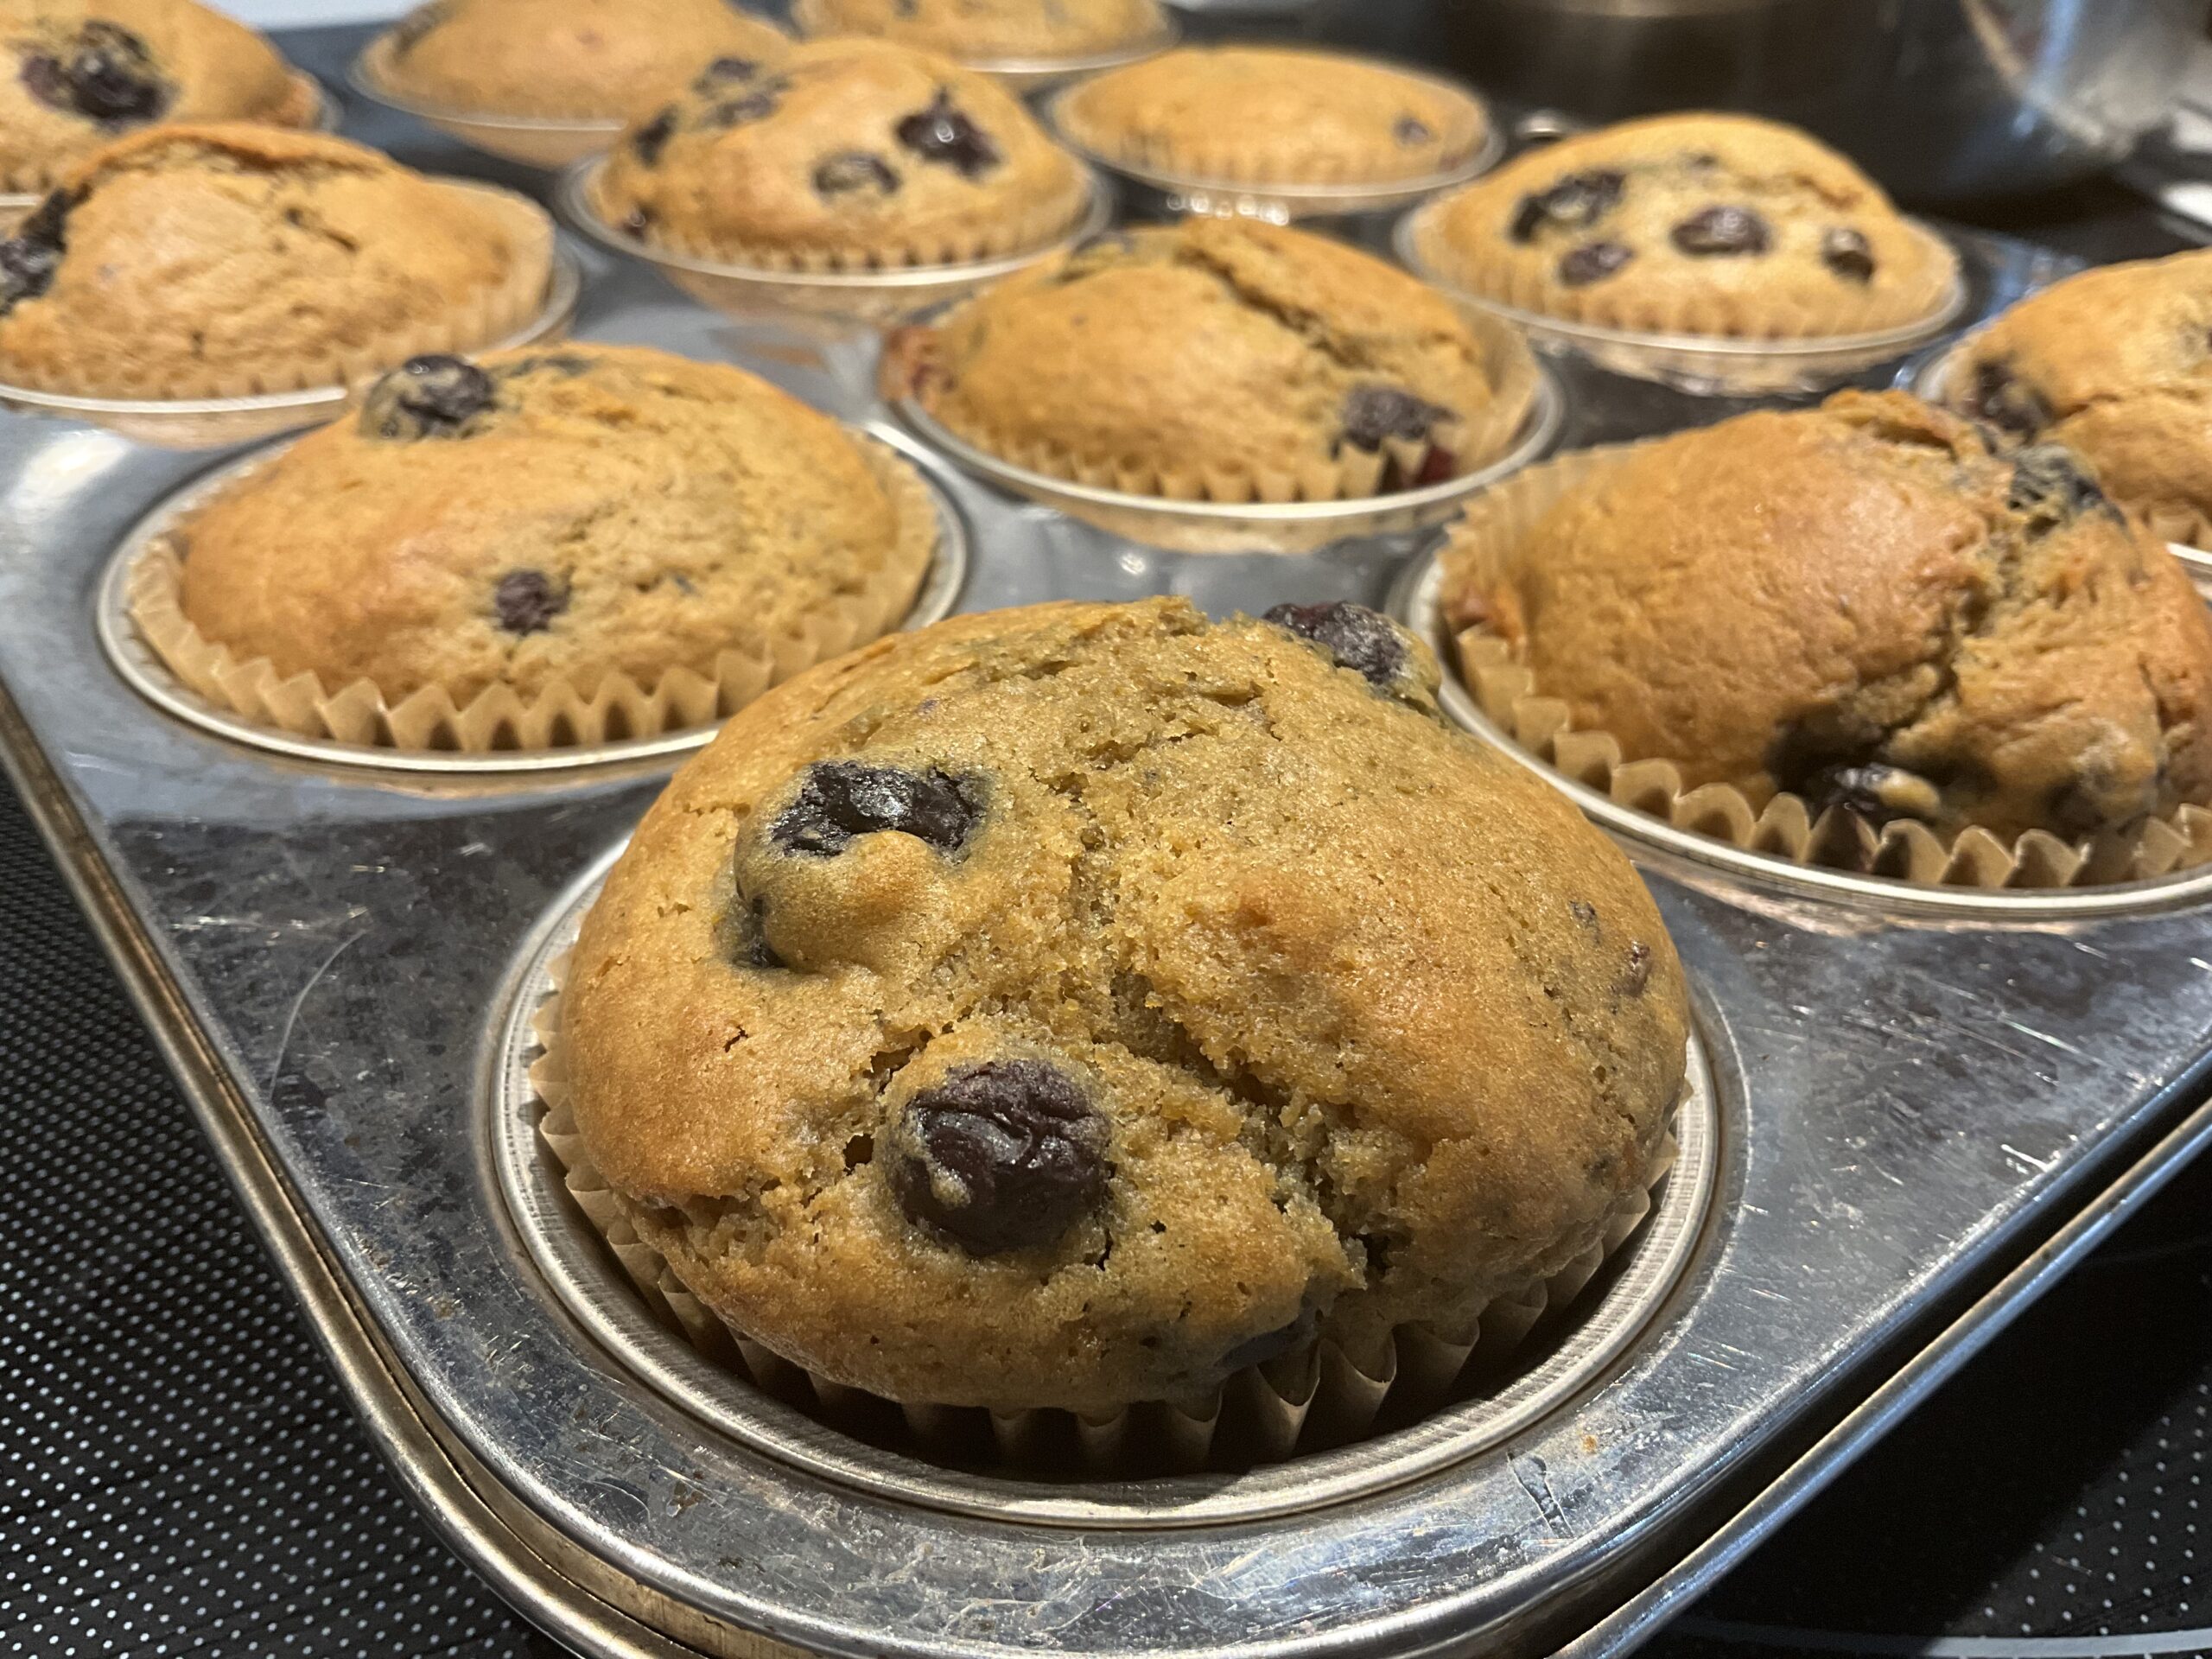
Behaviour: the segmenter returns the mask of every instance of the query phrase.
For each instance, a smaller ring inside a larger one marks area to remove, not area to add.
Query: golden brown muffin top
[[[718,57],[772,62],[791,45],[780,29],[718,0],[429,0],[394,29],[383,70],[394,90],[454,111],[552,118],[634,118],[646,114],[691,75]]]
[[[1160,36],[1167,24],[1157,0],[799,0],[796,11],[804,32],[813,35],[857,35],[887,38],[964,61],[1079,57],[1109,52]]]
[[[1402,179],[1440,173],[1476,153],[1488,131],[1485,112],[1473,97],[1438,80],[1357,57],[1306,49],[1236,45],[1182,48],[1092,78],[1061,95],[1056,117],[1069,136],[1109,162],[1196,179],[1315,183]]]
[[[1067,229],[1087,200],[1083,169],[1047,137],[1020,101],[986,76],[933,55],[886,41],[837,39],[799,44],[772,66],[720,63],[699,73],[682,97],[630,131],[611,153],[597,183],[600,212],[636,234],[690,251],[761,256],[822,254],[856,264],[945,264],[1035,246]]]
[[[498,207],[478,193],[420,176],[372,149],[336,137],[237,124],[157,127],[118,141],[76,164],[37,213],[0,250],[0,377],[41,385],[60,381],[115,396],[167,397],[210,378],[267,375],[272,390],[342,379],[343,369],[391,341],[385,364],[406,356],[410,332],[448,333],[451,318],[526,278],[542,279],[550,243],[539,215]]]
[[[66,164],[126,132],[158,122],[248,119],[302,126],[314,115],[312,92],[296,84],[291,70],[271,45],[257,32],[192,0],[0,0],[0,189],[28,193],[49,187]]]
[[[2056,444],[1996,454],[1971,423],[1902,394],[1851,391],[1810,410],[1755,413],[1635,448],[1535,523],[1502,571],[1478,572],[1447,560],[1447,608],[1456,624],[1484,624],[1516,646],[1541,694],[1567,701],[1577,727],[1614,733],[1629,758],[1675,760],[1689,785],[1723,781],[1761,804],[1778,789],[1878,818],[1919,817],[1944,830],[1980,823],[2007,837],[2036,828],[2071,836],[2128,826],[2151,813],[2212,799],[2212,625],[2178,563],[2109,505],[2079,459]]]
[[[915,396],[945,423],[1001,454],[1040,449],[1123,472],[1294,475],[1337,464],[1350,448],[1372,454],[1391,440],[1437,441],[1435,477],[1466,471],[1481,457],[1455,455],[1447,448],[1455,426],[1496,412],[1484,346],[1456,308],[1441,295],[1371,256],[1321,237],[1244,219],[1192,218],[1175,225],[1109,233],[1004,282],[904,344],[918,378]]]
[[[723,652],[772,659],[842,612],[897,588],[890,610],[902,613],[925,568],[928,542],[902,538],[897,507],[855,442],[836,423],[747,372],[650,349],[573,345],[418,360],[376,384],[357,414],[311,434],[194,514],[184,527],[182,611],[203,634],[245,659],[266,657],[283,677],[312,671],[329,690],[366,678],[394,702],[426,685],[445,685],[462,704],[488,684],[508,684],[527,698],[564,681],[589,698],[607,674],[623,673],[649,690],[672,667],[709,675]]]
[[[1974,335],[1947,368],[1945,401],[2026,442],[2047,436],[2075,447],[2090,459],[2113,497],[2176,539],[2197,540],[2212,512],[2212,249],[2086,270],[2024,299]]]
[[[1737,115],[1675,114],[1624,123],[1534,149],[1452,194],[1436,212],[1430,250],[1451,281],[1483,295],[1551,315],[1633,328],[1780,335],[1839,334],[1904,325],[1940,310],[1955,279],[1955,257],[1902,219],[1879,188],[1842,156],[1795,128]]]
[[[1126,605],[1064,604],[962,617],[821,666],[741,712],[650,811],[586,922],[562,998],[570,1100],[587,1149],[647,1239],[725,1319],[817,1374],[905,1401],[1090,1409],[1198,1392],[1305,1329],[1369,1334],[1412,1319],[1452,1326],[1589,1247],[1617,1201],[1646,1185],[1683,1078],[1687,1007],[1678,965],[1653,902],[1624,858],[1552,791],[1436,717],[1433,664],[1412,639],[1358,607],[1287,607],[1283,622],[1209,622],[1180,598]]]

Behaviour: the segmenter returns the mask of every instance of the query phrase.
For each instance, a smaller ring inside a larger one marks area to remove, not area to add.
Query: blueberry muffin
[[[682,97],[631,130],[612,152],[595,181],[595,208],[607,221],[660,246],[748,266],[852,269],[957,263],[1039,247],[1070,229],[1086,207],[1089,188],[1081,167],[1048,139],[1019,100],[984,75],[905,46],[865,39],[801,43],[772,67],[726,59],[699,73]]]
[[[1308,50],[1239,45],[1182,48],[1090,79],[1063,94],[1053,107],[1055,122],[1071,140],[1109,165],[1191,181],[1300,185],[1385,183],[1435,175],[1464,163],[1479,151],[1490,130],[1483,106],[1472,95],[1437,79],[1357,58]]]
[[[1157,0],[797,0],[793,16],[808,35],[856,35],[884,38],[971,64],[1087,58],[1137,48],[1167,38],[1168,22]]]
[[[502,193],[429,180],[365,148],[335,137],[236,124],[161,126],[120,140],[82,160],[0,248],[0,380],[93,397],[162,398],[244,395],[335,384],[391,365],[420,349],[479,346],[513,332],[541,306],[550,268],[552,229],[540,209]]]
[[[139,608],[142,630],[188,682],[220,696],[223,681],[283,682],[309,675],[327,692],[365,681],[389,708],[434,690],[461,709],[494,687],[543,712],[554,742],[562,708],[576,741],[616,677],[648,693],[672,675],[721,690],[721,713],[779,678],[899,624],[929,566],[937,524],[930,497],[906,467],[772,386],[741,371],[641,348],[569,346],[411,361],[369,388],[356,414],[310,435],[197,510],[178,530],[170,582]]]
[[[629,119],[647,114],[702,65],[723,57],[761,64],[776,60],[790,44],[781,31],[721,0],[655,0],[648,6],[628,0],[431,0],[403,20],[378,51],[375,70],[385,85],[404,98],[457,112],[562,119]]]
[[[1232,1372],[1322,1338],[1367,1353],[1406,1324],[1465,1333],[1491,1300],[1523,1292],[1594,1244],[1649,1185],[1685,1074],[1686,994],[1661,918],[1626,860],[1546,786],[1437,718],[1433,660],[1380,616],[1338,604],[1211,624],[1180,598],[1127,605],[1065,604],[961,617],[830,663],[762,698],[682,772],[645,818],[583,925],[558,1009],[569,1104],[586,1150],[636,1230],[727,1323],[822,1378],[907,1402],[1109,1413],[1139,1400],[1200,1400]]]
[[[1789,127],[1738,116],[1681,113],[1624,123],[1532,150],[1441,201],[1421,220],[1415,251],[1438,279],[1476,296],[1561,319],[1633,330],[1774,340],[1870,332],[1941,319],[1957,286],[1956,257],[1940,241],[1902,219],[1878,187],[1843,157]]]
[[[1508,641],[1542,694],[1567,704],[1574,728],[1611,733],[1629,760],[1671,760],[1688,786],[1724,783],[1759,805],[1781,791],[1878,823],[1910,817],[1944,835],[1978,824],[2006,839],[2038,829],[2071,839],[2139,826],[2146,817],[2212,800],[2212,625],[2178,562],[2112,506],[2080,457],[2055,443],[1997,454],[1974,424],[1900,393],[1840,393],[1815,410],[1756,413],[1619,452],[1539,517],[1503,556],[1484,556],[1466,537],[1446,555],[1447,619]]]
[[[1510,444],[1534,396],[1534,368],[1517,338],[1482,328],[1442,296],[1367,254],[1316,236],[1249,220],[1203,219],[1107,234],[999,284],[937,323],[896,338],[886,372],[946,427],[999,456],[1049,474],[1146,493],[1233,501],[1340,499],[1439,482],[1475,469]]]
[[[2088,457],[2107,492],[2166,539],[2202,545],[2212,541],[2212,250],[2087,270],[2025,299],[1976,334],[1944,365],[1944,400],[2024,442],[2059,442]]]
[[[158,123],[244,119],[295,127],[311,124],[320,104],[312,82],[295,74],[271,45],[257,32],[191,0],[0,0],[0,191],[35,194],[49,188],[69,163],[125,132]]]

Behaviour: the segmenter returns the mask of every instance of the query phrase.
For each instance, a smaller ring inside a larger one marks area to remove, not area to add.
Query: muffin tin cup
[[[1104,230],[1114,218],[1112,192],[1096,175],[1086,175],[1088,194],[1084,210],[1063,232],[1027,250],[970,262],[839,270],[808,270],[748,266],[656,246],[607,222],[593,202],[601,158],[590,158],[572,168],[560,181],[556,200],[568,223],[605,248],[656,267],[672,284],[732,320],[814,323],[837,328],[889,328],[940,305],[958,301]]]
[[[187,449],[229,446],[329,421],[342,410],[358,389],[349,382],[248,395],[156,398],[124,398],[89,396],[0,382],[0,409],[76,419],[156,448]],[[545,287],[539,302],[524,319],[486,339],[423,341],[417,350],[490,351],[528,345],[564,335],[575,320],[582,285],[582,272],[575,259],[559,246],[552,226],[535,204],[504,190],[468,180],[445,181],[531,212],[544,232],[549,255]],[[391,359],[394,364],[412,353],[401,349]]]
[[[1071,80],[1122,67],[1169,50],[1180,41],[1182,30],[1172,15],[1162,12],[1160,28],[1150,34],[1114,48],[1074,55],[976,57],[940,51],[965,67],[990,75],[1017,93],[1025,95],[1045,91]],[[801,38],[816,39],[843,33],[822,16],[819,8],[806,0],[797,0],[792,9],[793,23]]]
[[[1507,148],[1507,135],[1482,100],[1458,84],[1401,69],[1414,79],[1431,80],[1474,101],[1484,111],[1484,138],[1475,150],[1450,167],[1431,174],[1398,180],[1308,181],[1207,177],[1121,158],[1075,135],[1061,106],[1074,88],[1058,92],[1044,102],[1040,112],[1060,143],[1107,171],[1158,194],[1166,212],[1177,214],[1256,218],[1281,225],[1304,219],[1395,212],[1480,176],[1497,164]]]
[[[1382,1490],[1435,1471],[1504,1441],[1580,1390],[1636,1343],[1694,1256],[1719,1169],[1719,1113],[1712,1065],[1693,1030],[1684,1091],[1650,1187],[1622,1201],[1601,1243],[1522,1297],[1495,1301],[1459,1341],[1402,1326],[1382,1350],[1386,1363],[1362,1368],[1325,1343],[1234,1375],[1204,1412],[1148,1403],[1090,1422],[1061,1412],[905,1408],[812,1376],[724,1325],[676,1281],[658,1252],[634,1236],[582,1149],[568,1116],[557,1003],[563,967],[613,855],[563,901],[526,946],[500,1014],[487,1114],[498,1181],[531,1255],[555,1295],[619,1361],[700,1420],[744,1444],[803,1470],[906,1502],[988,1519],[1082,1528],[1213,1525],[1281,1515]],[[1218,1439],[1253,1465],[1225,1484],[1217,1474],[1130,1474],[1133,1456],[1198,1470]],[[1545,1321],[1548,1349],[1510,1372],[1500,1363]],[[1471,1397],[1453,1399],[1454,1383],[1472,1363],[1484,1383]],[[1084,1471],[1077,1477],[1039,1457],[1046,1447]],[[1376,1414],[1384,1408],[1403,1433],[1375,1432]],[[1294,1454],[1301,1432],[1328,1448]],[[1606,1280],[1586,1301],[1575,1300],[1603,1268]]]
[[[1948,397],[1950,376],[1982,329],[1977,328],[1964,334],[1899,377],[1907,388],[1927,401],[1949,408],[1958,408]],[[2183,563],[2199,590],[2212,602],[2212,550],[2183,540],[2168,540],[2169,550]]]
[[[1464,652],[1444,613],[1445,556],[1452,541],[1463,537],[1506,543],[1548,505],[1618,457],[1620,448],[1570,454],[1491,493],[1454,531],[1407,566],[1387,601],[1389,613],[1433,647],[1443,669],[1439,703],[1457,723],[1554,785],[1606,830],[1708,865],[1838,897],[1874,901],[1891,908],[2027,919],[2091,916],[2163,907],[2212,897],[2212,813],[2191,807],[2126,836],[2074,845],[2037,830],[2009,845],[1976,828],[1945,842],[1920,824],[1899,821],[1879,830],[1838,810],[1815,817],[1797,797],[1782,794],[1759,811],[1738,791],[1720,784],[1686,790],[1672,761],[1622,760],[1619,743],[1603,732],[1571,729],[1562,704],[1541,696],[1497,641],[1495,661],[1471,684]],[[1836,866],[1830,850],[1853,853],[1866,870]],[[2159,874],[2113,880],[2147,865]]]
[[[315,709],[369,689],[364,682],[325,699],[319,691],[284,700],[303,729],[287,729],[227,705],[188,684],[145,636],[137,612],[150,590],[174,593],[174,556],[168,551],[170,537],[198,508],[268,462],[287,444],[252,453],[201,478],[166,499],[129,532],[113,554],[96,591],[95,632],[111,664],[124,682],[166,713],[207,733],[250,747],[327,766],[442,776],[514,776],[667,759],[703,747],[720,728],[721,714],[681,728],[628,737],[530,748],[405,747],[344,741],[316,732]],[[940,620],[954,609],[968,575],[969,543],[965,523],[949,496],[929,475],[931,464],[898,434],[868,431],[860,435],[891,453],[880,464],[894,467],[934,513],[935,540],[929,564],[899,628],[916,628]],[[270,687],[279,694],[297,690],[297,683],[256,675],[256,663],[238,664],[225,655],[218,683],[234,690],[240,702],[258,700]],[[204,650],[207,645],[194,629],[189,638]],[[774,675],[784,679],[810,663]]]
[[[391,85],[387,73],[394,35],[388,32],[374,38],[351,60],[346,83],[365,99],[385,108],[415,118],[471,148],[510,162],[549,171],[557,170],[610,148],[626,124],[619,118],[566,118],[521,116],[457,109],[404,93]]]
[[[915,435],[969,474],[992,485],[1136,543],[1186,553],[1309,553],[1339,540],[1409,532],[1436,524],[1455,514],[1471,497],[1534,461],[1554,443],[1565,419],[1566,399],[1557,378],[1540,362],[1533,363],[1531,404],[1509,448],[1472,473],[1439,483],[1385,494],[1308,502],[1226,502],[1140,494],[1080,482],[1025,467],[985,450],[950,429],[909,396],[893,401],[893,412]]]
[[[1605,369],[1631,378],[1656,381],[1695,396],[1778,395],[1820,391],[1862,370],[1904,354],[1942,333],[1965,308],[1969,297],[1962,270],[1955,269],[1942,303],[1923,318],[1894,327],[1847,334],[1766,339],[1637,332],[1554,317],[1485,297],[1452,282],[1432,251],[1434,215],[1440,203],[1427,203],[1404,215],[1393,232],[1392,245],[1402,264],[1422,279],[1512,323],[1545,348],[1573,352]],[[1932,229],[1911,220],[1920,235],[1941,242]]]

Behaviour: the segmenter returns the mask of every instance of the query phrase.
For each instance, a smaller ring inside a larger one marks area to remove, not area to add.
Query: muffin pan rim
[[[1124,1479],[1019,1478],[963,1471],[856,1440],[719,1365],[656,1319],[569,1197],[560,1169],[537,1134],[543,1105],[528,1075],[540,1048],[532,1021],[554,989],[550,969],[569,950],[627,839],[590,864],[543,912],[501,976],[486,1034],[490,1062],[475,1103],[507,1218],[522,1240],[542,1288],[627,1373],[715,1432],[791,1468],[873,1496],[959,1516],[1066,1529],[1185,1529],[1269,1521],[1350,1503],[1448,1471],[1548,1419],[1649,1338],[1719,1219],[1714,1207],[1728,1156],[1724,1075],[1700,1028],[1707,1002],[1694,985],[1684,1095],[1672,1121],[1676,1160],[1655,1188],[1652,1210],[1600,1270],[1603,1287],[1546,1319],[1551,1351],[1490,1399],[1446,1405],[1395,1431],[1238,1473]]]
[[[1995,889],[1916,882],[1795,862],[1684,829],[1624,804],[1567,775],[1522,747],[1482,711],[1461,675],[1452,642],[1444,632],[1439,593],[1444,540],[1438,537],[1408,560],[1392,583],[1384,608],[1434,652],[1440,670],[1438,703],[1455,724],[1569,798],[1586,816],[1611,833],[1731,874],[1806,890],[1825,899],[1872,906],[1901,916],[1934,912],[1993,921],[2043,922],[2148,913],[2212,900],[2212,864],[2142,880],[2056,889]]]
[[[130,613],[129,583],[137,563],[172,525],[201,504],[300,442],[304,434],[282,436],[184,481],[132,524],[106,557],[94,591],[94,631],[106,664],[137,696],[167,715],[227,743],[322,766],[367,781],[380,772],[454,778],[537,779],[549,788],[574,781],[575,774],[634,761],[673,761],[706,745],[720,729],[720,721],[649,737],[541,750],[498,750],[475,753],[365,746],[309,737],[257,724],[233,712],[216,708],[181,683],[140,634]],[[954,612],[967,585],[971,564],[971,530],[956,499],[937,475],[938,461],[911,439],[874,423],[846,424],[847,432],[882,444],[919,475],[937,510],[938,545],[911,610],[894,632],[925,626]]]

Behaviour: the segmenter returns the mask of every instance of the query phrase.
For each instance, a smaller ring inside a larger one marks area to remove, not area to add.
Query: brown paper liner
[[[588,747],[696,728],[723,719],[774,685],[896,627],[911,609],[936,550],[939,525],[936,499],[915,470],[882,445],[861,437],[859,449],[893,500],[899,537],[880,581],[870,592],[825,604],[802,636],[765,641],[759,652],[724,652],[707,675],[683,666],[671,667],[648,687],[623,674],[607,674],[588,697],[575,684],[556,682],[528,699],[505,685],[488,686],[463,705],[444,686],[427,686],[395,702],[365,678],[331,690],[313,672],[283,677],[265,657],[241,661],[229,648],[206,637],[181,609],[183,559],[172,533],[155,537],[137,556],[127,582],[127,606],[133,624],[163,665],[186,687],[211,703],[254,723],[309,738],[397,750],[477,753]]]
[[[1065,138],[1112,168],[1162,177],[1194,187],[1338,186],[1388,186],[1417,183],[1421,179],[1449,173],[1480,152],[1491,132],[1489,115],[1480,99],[1459,88],[1418,76],[1408,77],[1448,93],[1465,105],[1463,139],[1435,162],[1411,170],[1403,165],[1402,151],[1378,145],[1368,157],[1332,156],[1308,165],[1288,167],[1260,143],[1239,143],[1234,134],[1211,135],[1207,142],[1175,146],[1141,143],[1085,116],[1082,82],[1058,99],[1051,118]]]
[[[450,316],[427,321],[321,359],[177,375],[154,385],[137,378],[99,383],[84,375],[32,376],[10,365],[0,375],[29,390],[93,398],[167,401],[239,398],[346,385],[389,369],[419,353],[469,352],[498,342],[518,332],[543,308],[553,267],[554,227],[545,212],[526,199],[492,186],[439,181],[447,188],[465,191],[486,213],[498,217],[513,241],[514,256],[502,281],[455,301]],[[95,357],[87,366],[102,365]]]
[[[1053,445],[950,416],[939,407],[940,376],[934,361],[937,329],[914,328],[887,343],[882,371],[887,397],[911,397],[955,435],[1005,461],[1052,478],[1136,496],[1231,505],[1310,503],[1388,498],[1390,479],[1418,480],[1438,449],[1450,454],[1453,478],[1477,471],[1510,448],[1523,429],[1537,394],[1540,374],[1533,353],[1517,329],[1471,308],[1462,315],[1483,346],[1492,397],[1487,407],[1417,442],[1389,439],[1374,453],[1346,444],[1337,455],[1278,472],[1256,473],[1194,464],[1168,470],[1125,459],[1075,455]]]
[[[772,1393],[835,1423],[898,1414],[924,1449],[954,1459],[987,1438],[1003,1462],[1038,1469],[1073,1463],[1092,1477],[1189,1471],[1205,1466],[1217,1447],[1243,1461],[1269,1463],[1365,1435],[1387,1402],[1395,1417],[1414,1416],[1441,1407],[1478,1350],[1484,1366],[1503,1361],[1545,1315],[1572,1302],[1656,1207],[1653,1194],[1679,1155],[1669,1121],[1646,1186],[1624,1196],[1605,1219],[1599,1239],[1549,1274],[1493,1300],[1465,1327],[1447,1331],[1416,1322],[1400,1325],[1358,1355],[1324,1338],[1231,1375],[1218,1388],[1179,1401],[1146,1401],[1096,1417],[1050,1408],[1006,1411],[893,1402],[802,1369],[721,1317],[686,1287],[659,1251],[638,1236],[620,1197],[594,1165],[573,1119],[560,1016],[560,994],[570,957],[564,952],[548,965],[554,988],[531,1015],[541,1051],[528,1072],[539,1109],[538,1135],[563,1170],[568,1192],[658,1318],[681,1332],[697,1351]]]
[[[1444,232],[1455,197],[1446,197],[1424,209],[1408,228],[1412,251],[1421,268],[1442,283],[1491,302],[1560,321],[1645,335],[1802,344],[1935,327],[1955,308],[1961,279],[1958,254],[1944,239],[1916,225],[1908,227],[1937,255],[1923,282],[1899,294],[1853,293],[1843,283],[1827,302],[1789,304],[1777,297],[1688,289],[1670,296],[1634,296],[1601,285],[1568,289],[1517,264],[1485,257],[1485,248],[1457,243]]]
[[[1454,637],[1459,676],[1484,715],[1515,743],[1579,783],[1675,827],[1794,863],[1849,869],[1924,885],[2022,889],[2075,887],[2151,879],[2212,862],[2212,811],[2190,804],[2126,831],[2108,831],[2072,842],[2046,830],[2029,830],[2010,844],[1986,829],[1973,825],[1948,838],[1917,821],[1895,820],[1881,826],[1839,806],[1815,814],[1802,797],[1780,791],[1760,808],[1732,785],[1717,783],[1686,788],[1679,765],[1670,759],[1628,759],[1618,738],[1602,730],[1574,728],[1567,703],[1543,695],[1507,642],[1476,626]],[[1452,531],[1441,555],[1440,607],[1451,594],[1508,569],[1535,524],[1560,499],[1594,482],[1637,446],[1614,446],[1571,454],[1510,478],[1477,499]]]

